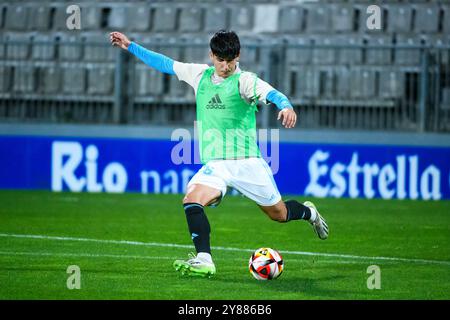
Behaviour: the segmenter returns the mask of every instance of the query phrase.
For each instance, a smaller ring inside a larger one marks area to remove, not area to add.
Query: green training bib
[[[231,75],[218,85],[213,84],[211,78],[215,70],[213,66],[204,71],[204,73],[200,81],[196,98],[197,124],[200,158],[203,163],[216,159],[238,159],[254,157],[261,157],[260,151],[257,144],[256,123],[257,100],[256,95],[253,104],[248,104],[245,100],[241,98],[239,91],[239,83],[240,73]],[[256,74],[255,76],[255,87],[256,85]]]

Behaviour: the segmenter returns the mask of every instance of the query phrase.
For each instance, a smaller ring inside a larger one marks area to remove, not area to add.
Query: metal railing
[[[241,69],[254,72],[288,96],[299,113],[299,127],[306,128],[385,130],[428,132],[450,132],[450,46],[368,45],[364,44],[344,45],[294,44],[274,39],[261,41],[242,38]],[[193,90],[173,76],[160,74],[140,62],[125,51],[110,47],[107,42],[55,39],[47,41],[28,40],[12,41],[0,40],[0,121],[23,121],[81,123],[114,123],[168,125],[191,125],[195,117],[195,102]],[[208,44],[201,39],[185,37],[164,39],[151,38],[142,44],[150,49],[163,53],[179,61],[202,63],[208,63]],[[258,125],[265,127],[277,127],[276,108],[261,105],[257,117]]]

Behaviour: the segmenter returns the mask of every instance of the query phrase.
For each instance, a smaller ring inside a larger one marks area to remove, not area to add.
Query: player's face
[[[210,57],[214,65],[215,69],[217,73],[220,77],[226,78],[231,75],[232,75],[236,68],[236,65],[239,59],[239,56],[238,56],[232,60],[226,60],[219,57],[210,52]]]

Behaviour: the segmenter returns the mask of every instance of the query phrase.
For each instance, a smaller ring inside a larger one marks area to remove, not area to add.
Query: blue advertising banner
[[[0,141],[0,189],[43,189],[55,191],[96,192],[184,193],[188,182],[200,167],[195,144],[164,140],[97,138],[73,138],[18,136],[1,136]],[[317,197],[334,197],[435,200],[450,199],[450,147],[431,147],[325,144],[281,143],[274,149],[270,143],[262,153],[274,173],[275,180],[281,193],[293,195],[309,195]]]

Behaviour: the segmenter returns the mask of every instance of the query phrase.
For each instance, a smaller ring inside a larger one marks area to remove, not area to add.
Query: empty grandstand
[[[220,28],[232,29],[240,35],[242,44],[241,67],[258,74],[288,96],[300,113],[299,125],[303,128],[386,130],[425,132],[450,132],[450,1],[401,1],[272,1],[268,0],[196,1],[116,1],[77,1],[81,11],[81,30],[69,30],[66,26],[68,1],[3,1],[0,5],[0,122],[13,122],[176,125],[191,125],[195,117],[195,102],[193,94],[186,84],[150,69],[133,57],[108,45],[108,33],[113,30],[122,31],[144,46],[181,61],[207,63],[209,37]],[[259,107],[258,123],[265,126],[276,127],[276,108]],[[381,28],[373,30],[368,28],[367,21],[371,15],[367,8],[374,4],[381,9]]]

